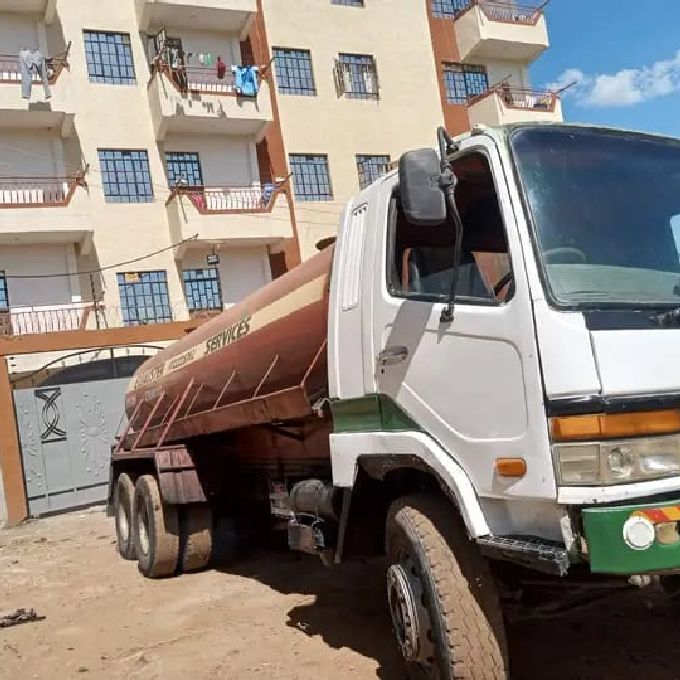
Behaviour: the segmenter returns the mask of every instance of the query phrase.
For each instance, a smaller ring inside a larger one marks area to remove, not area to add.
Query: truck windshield
[[[549,294],[555,303],[575,307],[680,306],[680,141],[629,133],[590,129],[545,127],[518,129],[511,136],[511,145],[531,219]]]

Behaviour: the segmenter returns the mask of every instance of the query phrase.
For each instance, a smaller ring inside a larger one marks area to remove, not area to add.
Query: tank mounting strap
[[[557,543],[534,538],[509,536],[505,537],[486,536],[476,539],[483,555],[491,559],[510,561],[534,570],[553,575],[563,576],[567,574],[570,564],[568,552],[565,547]]]

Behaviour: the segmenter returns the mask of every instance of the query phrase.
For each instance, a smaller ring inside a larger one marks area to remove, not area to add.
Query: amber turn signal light
[[[614,414],[601,414],[555,417],[550,420],[551,432],[554,441],[571,441],[631,437],[647,435],[656,435],[680,432],[680,408],[654,411]]]
[[[520,478],[525,476],[527,469],[526,461],[522,458],[497,458],[495,464],[497,474],[502,477],[511,477]]]

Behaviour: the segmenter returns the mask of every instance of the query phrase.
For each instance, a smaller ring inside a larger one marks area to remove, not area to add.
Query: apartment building
[[[543,5],[525,6],[506,0],[261,0],[267,38],[274,61],[278,111],[289,170],[293,179],[296,222],[303,258],[314,252],[317,241],[334,234],[345,200],[380,176],[407,149],[433,144],[435,127],[444,123],[452,133],[460,133],[479,123],[497,125],[523,120],[561,120],[559,97],[556,93],[532,90],[527,68],[549,45]]]
[[[165,322],[221,310],[316,251],[317,242],[334,235],[346,199],[382,175],[405,149],[432,144],[435,127],[444,123],[455,134],[481,122],[492,125],[525,119],[561,120],[559,94],[531,90],[527,68],[549,45],[543,8],[493,0],[98,0],[0,0],[0,332],[15,334]]]
[[[258,11],[256,0],[98,0],[0,0],[0,311],[3,333],[18,334],[164,322],[218,310],[238,301],[279,273],[285,242],[295,238],[286,182],[273,173],[266,150],[266,137],[275,127],[268,78],[243,70],[247,35]]]

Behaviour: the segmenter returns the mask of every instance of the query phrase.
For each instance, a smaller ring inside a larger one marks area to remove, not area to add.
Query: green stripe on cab
[[[417,431],[421,428],[390,398],[381,394],[372,394],[361,398],[338,400],[331,401],[331,407],[334,423],[334,432],[339,433],[387,431]]]

